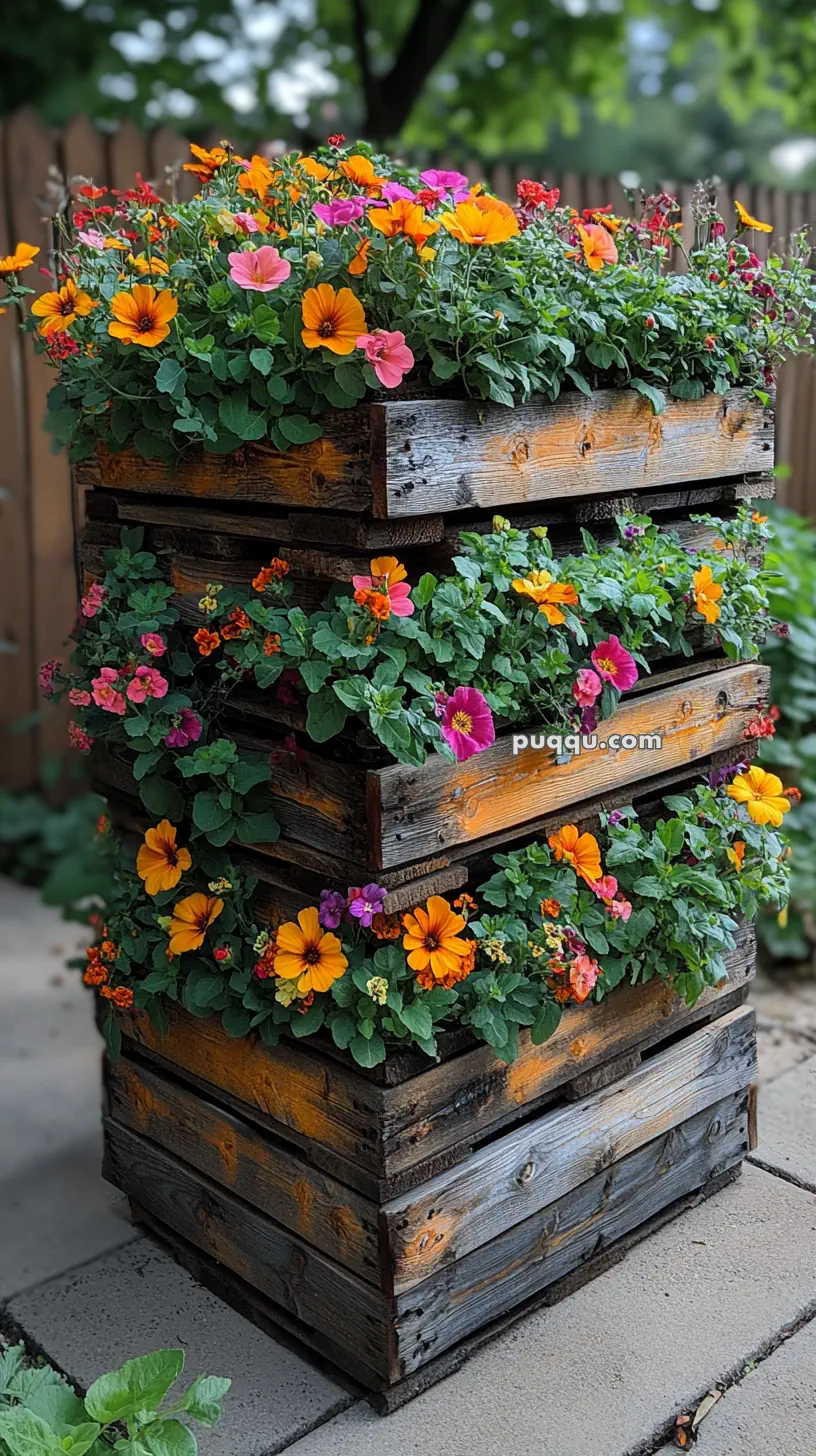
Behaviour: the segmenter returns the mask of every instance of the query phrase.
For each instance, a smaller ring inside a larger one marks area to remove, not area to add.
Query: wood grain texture
[[[293,1314],[307,1326],[330,1329],[334,1339],[353,1348],[358,1358],[376,1374],[390,1374],[392,1343],[385,1299],[379,1292],[189,1166],[179,1162],[142,1137],[108,1120],[105,1127],[104,1177],[137,1201],[149,1212]]]
[[[395,1292],[406,1290],[572,1191],[597,1173],[727,1096],[746,1089],[757,1071],[754,1010],[743,1006],[676,1043],[621,1080],[582,1101],[557,1108],[476,1150],[466,1162],[385,1205],[383,1212]]]
[[[453,767],[436,755],[417,768],[396,764],[368,773],[375,786],[381,830],[379,866],[384,868],[438,853],[448,846],[478,840],[626,783],[640,780],[739,742],[760,701],[768,698],[770,669],[752,663],[622,701],[615,715],[600,726],[599,741],[608,741],[610,736],[662,734],[661,750],[600,748],[583,751],[565,764],[556,765],[554,750],[544,748],[544,734],[530,729],[540,747],[529,746],[513,754],[513,733],[503,734],[492,747]]]
[[[479,508],[490,509],[553,497],[650,488],[718,476],[767,471],[773,465],[773,417],[744,389],[692,402],[669,400],[663,415],[655,416],[648,401],[634,391],[606,390],[587,397],[577,392],[563,395],[554,405],[538,399],[512,410],[480,401],[409,400],[372,405],[375,515],[388,518]]]
[[[397,1298],[398,1368],[401,1375],[408,1374],[486,1323],[565,1275],[682,1196],[738,1164],[746,1154],[748,1138],[746,1093],[742,1092],[721,1101],[624,1158],[473,1253],[455,1262]]]
[[[146,1137],[160,1147],[271,1216],[286,1229],[379,1288],[378,1205],[319,1170],[291,1147],[237,1116],[216,1106],[195,1090],[181,1084],[159,1070],[124,1058],[105,1066],[107,1116],[118,1124]]]

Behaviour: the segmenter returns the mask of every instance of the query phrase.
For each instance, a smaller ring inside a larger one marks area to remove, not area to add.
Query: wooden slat
[[[403,1376],[419,1368],[478,1328],[556,1281],[690,1191],[740,1163],[747,1149],[748,1133],[745,1092],[723,1100],[616,1163],[537,1214],[397,1298],[398,1371]]]
[[[551,1111],[477,1150],[467,1161],[384,1206],[383,1217],[389,1243],[389,1261],[396,1293],[410,1288],[577,1188],[596,1173],[727,1096],[745,1089],[756,1074],[755,1012],[742,1006],[669,1048],[620,1081],[582,1101]]]
[[[267,1214],[309,1244],[379,1288],[381,1278],[378,1253],[378,1206],[319,1170],[284,1143],[208,1101],[203,1095],[144,1065],[124,1058],[106,1066],[107,1115],[117,1124],[138,1133]],[[235,1043],[235,1056],[242,1056],[241,1043]]]
[[[696,479],[768,469],[772,463],[773,428],[771,412],[763,410],[747,389],[692,402],[670,400],[663,415],[655,416],[648,402],[634,391],[605,390],[589,398],[577,392],[563,395],[554,405],[536,400],[512,410],[480,401],[413,400],[372,406],[375,515],[386,517],[503,506],[580,493],[630,491]]]
[[[615,715],[601,726],[598,748],[583,751],[566,764],[556,765],[553,749],[527,747],[513,754],[513,735],[502,736],[492,747],[453,768],[436,755],[419,768],[394,765],[369,773],[370,791],[381,831],[373,836],[380,846],[382,867],[417,860],[453,844],[468,843],[581,800],[625,782],[636,781],[738,742],[760,703],[768,698],[770,670],[759,665],[746,665],[622,701]],[[640,736],[661,733],[663,746],[659,751],[643,748],[613,750],[600,746],[611,734]]]
[[[149,157],[146,137],[131,121],[124,121],[110,138],[109,145],[109,185],[121,190],[127,190],[134,186],[137,171],[148,181],[149,165]]]
[[[324,1330],[353,1348],[357,1357],[375,1373],[388,1376],[391,1364],[385,1300],[379,1292],[184,1163],[177,1162],[147,1140],[107,1120],[103,1175],[155,1216],[249,1282],[309,1327]]]
[[[172,129],[164,126],[157,129],[150,137],[151,174],[158,192],[164,199],[189,201],[201,185],[191,173],[183,171],[183,164],[191,159],[188,142]]]

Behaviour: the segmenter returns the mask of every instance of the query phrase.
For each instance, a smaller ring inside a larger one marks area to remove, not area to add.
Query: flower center
[[[169,866],[174,868],[177,867],[178,861],[177,851],[175,847],[167,846],[165,850],[166,859]]]
[[[305,950],[303,954],[303,959],[306,964],[311,965],[317,965],[320,961],[320,952],[317,945],[311,944]]]
[[[335,327],[333,319],[327,317],[319,326],[317,330],[319,336],[324,338],[333,337],[335,333]]]
[[[144,315],[138,320],[137,329],[138,332],[143,334],[151,332],[154,326],[154,319],[149,315]]]
[[[439,949],[439,942],[437,937],[430,933],[425,936],[423,943],[423,948],[430,953]]]
[[[73,313],[73,301],[69,298],[59,299],[58,312],[61,316],[66,317]]]
[[[612,659],[606,658],[601,658],[596,660],[596,665],[599,669],[612,675],[615,675],[616,671],[616,664]]]
[[[467,735],[471,733],[473,728],[473,721],[471,716],[463,710],[459,710],[455,712],[451,721],[451,726],[453,730]]]

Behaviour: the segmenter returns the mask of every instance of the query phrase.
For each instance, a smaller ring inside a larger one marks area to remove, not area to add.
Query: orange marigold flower
[[[431,896],[424,907],[419,906],[403,916],[404,935],[403,946],[408,953],[408,964],[413,971],[430,971],[435,981],[440,981],[446,974],[460,972],[462,959],[471,957],[469,942],[460,938],[460,933],[465,927],[465,918],[454,913],[448,901],[439,896]]]
[[[599,845],[594,836],[588,833],[580,834],[576,825],[566,824],[548,838],[548,843],[558,862],[564,860],[571,864],[576,873],[588,883],[593,884],[602,878],[602,871]]]
[[[312,990],[327,991],[335,980],[342,976],[348,964],[338,937],[320,925],[318,907],[312,906],[300,911],[296,922],[287,922],[279,927],[277,934],[278,950],[274,965],[276,975],[288,979],[297,979],[297,990],[307,993]]]
[[[38,332],[45,337],[50,337],[54,334],[67,331],[77,318],[87,317],[98,304],[85,292],[78,288],[70,277],[58,291],[44,293],[31,304],[31,313],[42,320],[38,327]]]
[[[359,154],[354,154],[339,163],[339,169],[348,180],[352,182],[354,186],[363,189],[371,196],[378,196],[380,189],[386,182],[388,178],[377,176],[373,165],[369,158]]]
[[[275,580],[281,580],[289,573],[290,567],[288,562],[281,558],[277,557],[273,557],[270,563],[270,569]]]
[[[302,301],[302,315],[304,327],[300,335],[307,348],[325,347],[335,354],[344,355],[352,353],[356,346],[357,338],[366,331],[366,321],[363,307],[350,288],[341,288],[338,292],[329,283],[323,283],[307,290]]]
[[[364,589],[362,594],[364,598],[363,604],[376,620],[384,622],[390,618],[391,612],[391,605],[388,595],[377,591]],[[358,593],[355,592],[355,599]]]
[[[559,917],[561,907],[559,902],[555,899],[551,898],[546,898],[540,902],[540,914],[554,919]]]
[[[107,939],[102,942],[100,949],[100,953],[103,959],[108,960],[114,960],[118,957],[119,949],[111,940]]]
[[[20,241],[11,254],[0,259],[0,276],[18,272],[24,268],[30,266],[34,258],[40,253],[40,248]]]
[[[264,592],[272,579],[272,572],[271,567],[263,567],[252,580],[251,584],[253,589],[260,593]]]
[[[168,949],[174,955],[197,949],[203,944],[209,927],[221,913],[224,907],[224,901],[220,898],[208,896],[200,892],[187,896],[173,907],[169,931],[170,937]]]
[[[575,587],[569,583],[556,582],[548,571],[542,570],[532,570],[527,578],[517,578],[512,583],[513,589],[521,595],[526,595],[537,604],[539,610],[551,625],[557,625],[565,622],[565,615],[556,604],[577,605],[580,601]]]
[[[368,258],[371,246],[371,238],[364,238],[359,242],[351,259],[348,265],[348,272],[354,276],[360,275],[366,272],[368,265]]]
[[[478,905],[474,898],[466,892],[464,892],[453,900],[453,904],[454,908],[461,911],[478,913]]]
[[[209,656],[220,646],[221,639],[218,633],[209,631],[206,627],[201,627],[194,635],[193,641],[197,644],[199,650],[199,654],[203,656]]]
[[[99,962],[89,964],[83,975],[83,980],[86,985],[93,986],[100,986],[106,983],[108,976],[108,969]]]
[[[252,628],[252,621],[242,608],[236,606],[230,613],[226,623],[221,626],[221,637],[225,640],[234,640]]]
[[[158,291],[151,285],[135,284],[130,292],[121,292],[114,295],[109,306],[115,320],[108,325],[108,334],[127,344],[136,344],[142,347],[153,348],[163,341],[170,333],[170,322],[176,315],[178,308],[177,298],[166,290]]]
[[[100,994],[106,999],[110,1001],[119,1009],[128,1009],[132,1008],[134,999],[132,989],[123,986],[112,988],[104,984],[100,989]]]
[[[519,224],[513,209],[507,204],[490,196],[475,196],[471,201],[459,203],[452,212],[444,213],[439,218],[440,224],[460,242],[474,246],[495,245],[508,240],[519,232]]]
[[[316,182],[323,182],[338,174],[332,174],[327,166],[312,156],[299,156],[296,161],[295,166]]]
[[[400,936],[402,927],[400,915],[396,914],[387,914],[380,912],[373,917],[370,929],[375,938],[382,940],[394,940]]]
[[[789,800],[792,805],[798,805],[802,800],[802,792],[798,787],[792,786],[783,791],[785,797]]]
[[[176,846],[177,828],[164,818],[157,826],[146,831],[143,843],[138,852],[136,863],[137,874],[144,881],[146,893],[152,897],[176,886],[184,873],[192,866],[190,851]]]
[[[264,637],[263,646],[264,653],[267,657],[280,652],[280,634],[276,633],[266,633]]]
[[[696,610],[703,616],[707,623],[712,624],[716,622],[720,615],[720,608],[718,603],[723,594],[723,587],[714,582],[710,566],[706,565],[694,573],[693,584]]]

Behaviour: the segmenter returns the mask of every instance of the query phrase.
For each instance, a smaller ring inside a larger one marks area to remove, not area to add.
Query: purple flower
[[[608,816],[607,823],[609,827],[614,827],[623,821],[623,814],[617,810],[612,810]]]
[[[328,203],[315,203],[312,209],[315,215],[328,226],[344,226],[359,220],[365,211],[365,205],[361,198],[335,199]]]
[[[774,629],[775,633],[780,639],[784,640],[789,638],[791,634],[791,626],[786,622],[779,621]]]
[[[630,524],[625,527],[623,532],[625,539],[630,540],[643,536],[645,533],[645,527],[634,524]]]
[[[710,771],[707,776],[708,785],[713,790],[720,788],[734,775],[738,773],[744,773],[749,766],[744,761],[719,767]]]
[[[348,894],[348,908],[349,914],[359,920],[363,927],[370,927],[374,916],[382,912],[384,900],[388,892],[385,887],[379,886],[375,883],[371,883],[361,888],[350,888]]]
[[[164,739],[165,746],[176,748],[186,747],[189,743],[198,741],[203,731],[201,721],[195,713],[189,708],[183,708],[179,715],[174,715],[173,726]]]
[[[470,185],[467,176],[457,171],[431,168],[424,171],[420,174],[420,179],[428,188],[450,190],[455,203],[467,200],[470,196]]]
[[[347,899],[338,891],[324,889],[320,893],[320,902],[318,916],[320,924],[325,928],[331,930],[337,929],[347,909]]]
[[[405,185],[392,181],[386,183],[381,189],[381,195],[389,203],[402,199],[413,201],[416,199],[416,193]]]

